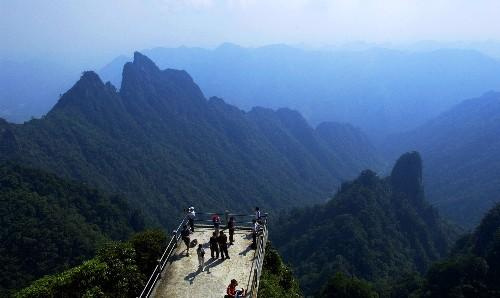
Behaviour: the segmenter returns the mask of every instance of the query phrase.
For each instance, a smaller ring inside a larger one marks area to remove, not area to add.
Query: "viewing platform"
[[[211,297],[224,297],[227,287],[232,279],[237,279],[239,288],[243,288],[248,291],[246,297],[257,297],[258,288],[267,239],[267,222],[265,218],[262,222],[261,231],[257,237],[257,248],[252,248],[252,223],[253,215],[241,215],[225,213],[218,213],[222,220],[221,229],[229,237],[228,231],[226,227],[227,219],[232,216],[236,219],[236,222],[233,245],[228,245],[229,259],[224,260],[211,258],[209,240],[214,230],[210,217],[215,213],[197,213],[194,232],[190,236],[191,241],[196,239],[198,244],[202,244],[205,250],[205,266],[200,270],[198,265],[197,246],[191,248],[187,257],[186,246],[179,235],[183,225],[187,224],[187,217],[182,221],[164,252],[140,297],[180,298]]]

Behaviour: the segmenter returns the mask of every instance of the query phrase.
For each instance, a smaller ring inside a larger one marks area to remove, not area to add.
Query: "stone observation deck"
[[[211,258],[209,246],[209,239],[214,230],[209,219],[213,213],[198,213],[195,223],[195,232],[190,235],[191,240],[196,239],[198,244],[202,244],[205,249],[205,266],[200,270],[198,266],[198,258],[196,252],[197,247],[191,248],[188,257],[186,251],[186,246],[180,238],[180,231],[183,225],[187,223],[187,217],[182,221],[160,259],[158,264],[141,294],[140,297],[188,298],[205,297],[224,297],[227,287],[232,279],[237,279],[239,288],[247,289],[247,297],[257,297],[258,288],[267,238],[267,231],[266,220],[263,221],[262,230],[257,239],[257,249],[252,249],[252,230],[251,230],[253,215],[240,215],[228,213],[221,215],[222,220],[221,229],[229,236],[224,226],[230,216],[236,217],[236,225],[234,239],[234,244],[229,246],[228,250],[230,258],[225,260]]]

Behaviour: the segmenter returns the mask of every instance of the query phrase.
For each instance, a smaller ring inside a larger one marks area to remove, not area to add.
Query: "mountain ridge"
[[[41,168],[67,178],[83,181],[95,187],[125,194],[132,206],[143,209],[152,220],[167,225],[173,222],[171,216],[189,205],[196,205],[201,209],[209,209],[221,205],[236,210],[249,210],[256,205],[269,208],[287,207],[322,200],[343,180],[356,174],[361,169],[380,165],[375,150],[364,151],[365,158],[338,158],[332,143],[336,143],[334,134],[329,136],[330,144],[296,112],[286,109],[275,111],[257,109],[247,113],[216,98],[207,100],[201,90],[185,71],[159,70],[150,59],[139,53],[135,53],[136,61],[126,64],[123,70],[124,79],[119,92],[111,84],[105,83],[93,72],[84,72],[81,79],[61,97],[60,102],[42,119],[36,119],[21,125],[2,123],[0,140],[5,140],[0,146],[2,153],[0,160],[12,160],[29,166]],[[360,131],[352,130],[352,140],[365,139]],[[16,140],[14,147],[9,140]]]

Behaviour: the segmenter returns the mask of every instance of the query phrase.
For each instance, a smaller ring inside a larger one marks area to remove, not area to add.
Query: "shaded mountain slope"
[[[8,290],[19,289],[31,281],[44,275],[54,273],[78,264],[93,256],[99,244],[107,239],[125,239],[133,232],[143,228],[143,217],[136,211],[130,209],[122,197],[104,194],[77,183],[65,181],[51,174],[10,164],[0,165],[0,296],[6,294]]]
[[[332,276],[339,271],[365,279],[378,282],[394,278],[405,272],[415,271],[424,272],[431,263],[444,255],[448,248],[451,229],[441,221],[436,211],[425,202],[421,180],[422,166],[419,154],[414,152],[403,155],[397,162],[390,176],[383,179],[370,170],[365,171],[354,181],[344,183],[335,197],[325,204],[303,209],[297,209],[281,218],[272,233],[272,239],[286,261],[291,263],[306,294],[313,294]]]
[[[480,225],[476,228],[474,232],[461,238],[456,244],[454,250],[454,254],[450,257],[432,266],[426,276],[426,281],[425,286],[422,292],[424,297],[500,297],[500,285],[498,281],[500,280],[500,204],[496,204],[493,208],[488,211],[481,221]]]
[[[124,193],[133,205],[142,208],[151,220],[166,224],[173,223],[178,216],[171,216],[189,205],[196,205],[201,211],[228,208],[234,210],[248,210],[257,204],[267,208],[277,208],[316,202],[329,196],[339,183],[365,168],[379,165],[374,151],[369,150],[360,155],[350,157],[334,146],[346,139],[345,132],[336,137],[335,129],[326,134],[310,127],[300,114],[286,109],[275,111],[260,108],[248,113],[242,111],[217,98],[206,100],[201,91],[186,72],[172,69],[160,70],[151,60],[137,52],[133,61],[124,65],[122,85],[119,92],[109,83],[104,84],[94,72],[85,72],[81,78],[43,119],[30,121],[20,126],[0,122],[0,158],[50,170],[62,176],[80,180],[101,188]],[[358,130],[346,129],[351,132],[350,140],[367,140]],[[361,142],[358,147],[366,145]]]
[[[393,136],[384,143],[383,149],[389,158],[394,158],[398,154],[407,150],[418,150],[426,162],[426,169],[424,178],[429,201],[441,210],[444,215],[465,226],[471,227],[478,223],[483,214],[496,202],[500,201],[500,159],[498,155],[500,149],[500,93],[490,92],[478,98],[467,100],[463,102],[424,125],[412,131]]]

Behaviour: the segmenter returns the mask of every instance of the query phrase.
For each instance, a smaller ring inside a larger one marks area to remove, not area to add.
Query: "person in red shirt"
[[[226,296],[224,297],[229,298],[237,298],[244,297],[244,289],[242,288],[239,290],[236,289],[238,282],[234,279],[232,279],[231,282],[227,288]]]

